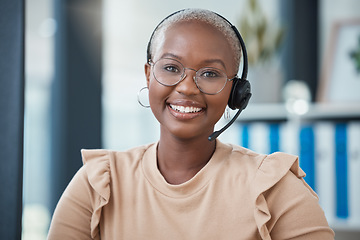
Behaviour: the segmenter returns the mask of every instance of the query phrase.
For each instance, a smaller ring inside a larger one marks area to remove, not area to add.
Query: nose
[[[195,82],[195,80],[196,70],[188,68],[186,68],[182,79],[176,86],[176,91],[185,95],[192,95],[199,94],[200,92]],[[189,74],[186,73],[186,70],[188,70]]]

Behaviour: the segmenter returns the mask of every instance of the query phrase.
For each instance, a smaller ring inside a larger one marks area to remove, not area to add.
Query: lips
[[[171,109],[172,109],[178,112],[183,113],[197,113],[203,110],[202,109],[202,108],[190,106],[186,106],[176,105],[170,104]]]
[[[174,117],[179,120],[188,120],[196,118],[199,116],[203,115],[205,111],[205,108],[200,105],[199,103],[191,101],[178,100],[167,104],[169,111],[173,117]]]

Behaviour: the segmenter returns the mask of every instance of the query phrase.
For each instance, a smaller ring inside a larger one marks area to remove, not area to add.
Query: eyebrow
[[[223,66],[226,71],[226,67],[224,62],[220,59],[208,59],[202,62],[209,64],[212,63],[218,63]]]
[[[165,54],[161,55],[160,59],[163,58],[168,58],[166,57],[175,58],[179,60],[183,59],[179,56],[175,54],[171,53],[163,53]]]
[[[223,66],[226,71],[226,67],[224,62],[220,59],[207,59],[203,61],[202,62],[202,63],[209,64],[213,63],[217,63]],[[165,53],[159,58],[165,58],[167,57],[174,58],[180,61],[181,60],[183,59],[179,56],[175,54],[171,53]]]

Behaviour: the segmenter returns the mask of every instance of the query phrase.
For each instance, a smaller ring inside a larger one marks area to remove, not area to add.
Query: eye
[[[180,71],[178,66],[174,65],[164,65],[163,68],[164,70],[170,72],[175,73],[179,73]]]
[[[215,77],[217,77],[217,74],[215,72],[207,71],[209,72],[205,72],[201,75],[204,77],[210,78]]]
[[[220,72],[215,69],[210,69],[209,68],[201,70],[199,76],[202,78],[217,78],[222,76],[221,72]]]

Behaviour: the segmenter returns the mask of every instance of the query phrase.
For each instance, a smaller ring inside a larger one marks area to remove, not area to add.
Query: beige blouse
[[[84,165],[74,177],[61,197],[54,214],[49,232],[48,239],[101,239],[105,240],[136,239],[176,240],[181,239],[267,239],[308,239],[325,240],[334,238],[334,233],[329,227],[323,212],[318,203],[318,197],[302,178],[306,175],[299,167],[298,157],[282,153],[276,153],[269,155],[258,154],[238,146],[223,144],[218,139],[216,151],[206,166],[202,169],[190,180],[180,185],[172,185],[167,183],[157,168],[156,151],[157,143],[132,149],[125,152],[102,150],[82,150]]]

